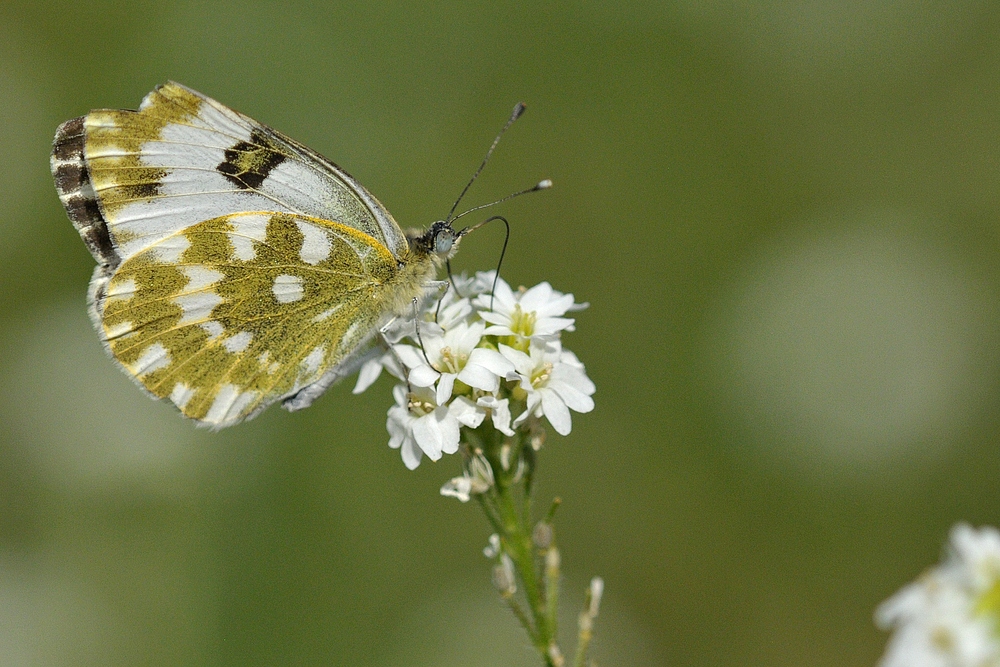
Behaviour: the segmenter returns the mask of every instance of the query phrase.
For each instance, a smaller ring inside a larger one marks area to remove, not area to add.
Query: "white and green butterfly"
[[[217,429],[248,419],[279,399],[289,411],[306,407],[335,381],[352,372],[376,342],[377,331],[395,316],[407,314],[462,238],[448,220],[434,223],[426,232],[405,234],[379,201],[340,167],[284,135],[182,85],[167,82],[146,96],[137,110],[97,110],[59,126],[50,160],[56,188],[70,218],[98,263],[89,290],[90,314],[110,355],[153,397],[169,399],[185,416]]]

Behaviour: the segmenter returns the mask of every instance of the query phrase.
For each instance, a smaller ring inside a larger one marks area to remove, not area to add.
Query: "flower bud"
[[[500,556],[500,562],[494,567],[493,574],[493,584],[503,597],[509,597],[513,596],[517,589],[513,563],[509,556],[505,553]]]
[[[544,521],[537,523],[532,533],[532,539],[535,546],[539,549],[548,549],[552,543],[554,533],[552,525]]]

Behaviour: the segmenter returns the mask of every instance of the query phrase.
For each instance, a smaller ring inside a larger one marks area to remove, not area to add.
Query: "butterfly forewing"
[[[162,239],[120,264],[94,303],[110,353],[155,396],[169,399],[187,416],[217,428],[246,419],[276,400],[290,396],[319,381],[371,336],[384,317],[380,290],[397,273],[396,260],[378,241],[346,225],[304,216],[266,212],[249,212],[221,216],[198,223]]]
[[[111,240],[122,260],[196,223],[236,212],[249,211],[284,212],[332,220],[366,233],[398,256],[405,252],[406,240],[389,214],[360,184],[329,161],[270,128],[178,84],[164,84],[145,97],[139,111],[104,110],[92,112],[83,118],[85,165]]]

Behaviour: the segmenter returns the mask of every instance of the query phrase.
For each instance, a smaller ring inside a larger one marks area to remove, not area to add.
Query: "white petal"
[[[494,289],[494,280],[496,285],[495,289],[498,291],[504,289],[511,294],[511,289],[509,285],[503,278],[498,276],[495,270],[477,272],[469,288],[476,294],[481,294],[485,293],[488,297],[490,291]]]
[[[435,461],[440,459],[442,455],[443,438],[439,422],[436,418],[435,413],[434,412],[417,418],[412,424],[413,437],[419,447],[430,459]]]
[[[410,384],[419,387],[431,387],[439,378],[441,374],[426,364],[422,364],[412,369],[409,374],[409,380]]]
[[[485,329],[485,323],[481,322],[475,322],[466,327],[457,327],[453,331],[458,333],[450,338],[450,341],[453,352],[457,353],[471,351],[479,344]]]
[[[471,387],[482,390],[492,392],[496,391],[499,387],[499,378],[492,372],[486,368],[477,364],[468,363],[465,367],[458,375],[458,379]]]
[[[596,387],[592,381],[586,375],[582,367],[576,367],[568,365],[564,362],[561,362],[554,367],[552,374],[552,380],[563,382],[572,386],[584,394],[589,395],[595,393]]]
[[[422,452],[414,440],[411,438],[406,441],[401,449],[401,457],[405,465],[408,469],[413,470],[418,467],[422,457]]]
[[[454,386],[456,375],[452,373],[443,373],[441,376],[437,386],[436,397],[436,403],[439,405],[445,405],[451,398]]]
[[[470,499],[471,481],[469,477],[455,477],[441,487],[440,491],[441,495],[446,496],[454,497],[465,503]]]
[[[464,396],[460,396],[450,403],[449,410],[458,422],[471,428],[476,428],[482,423],[485,418],[485,412],[470,400]]]
[[[497,351],[485,348],[477,348],[472,351],[467,364],[475,364],[484,367],[503,379],[515,371],[514,364]]]
[[[477,401],[477,405],[491,409],[492,421],[495,428],[507,436],[514,436],[514,431],[510,428],[511,414],[509,408],[509,400],[505,399],[499,400],[491,396],[484,396]]]
[[[491,277],[490,281],[485,288],[484,293],[477,298],[477,305],[481,304],[483,310],[491,310],[490,305],[491,297],[493,302],[493,306],[492,311],[497,312],[508,313],[512,312],[517,302],[517,300],[510,286],[504,280],[498,280],[492,296],[489,293],[490,288],[488,285],[493,282]]]
[[[546,317],[537,319],[534,328],[534,336],[547,336],[555,334],[561,331],[566,330],[574,324],[575,320],[571,318],[553,317]]]
[[[527,312],[536,311],[545,306],[553,298],[553,290],[551,286],[548,282],[544,281],[530,288],[522,294],[519,300],[522,310]]]
[[[564,402],[568,408],[580,413],[584,413],[592,411],[594,407],[594,400],[566,382],[555,380],[551,380],[548,384],[548,388],[557,393]]]
[[[528,395],[526,402],[526,409],[516,417],[512,423],[512,427],[516,428],[526,421],[531,415],[540,416],[541,408],[541,394],[537,391],[532,390]]]
[[[571,430],[571,418],[569,410],[558,395],[550,390],[546,389],[539,392],[541,396],[542,409],[546,417],[556,432],[564,436],[569,434]]]
[[[483,311],[479,313],[479,317],[486,322],[495,325],[502,325],[509,326],[511,322],[510,317],[506,314],[493,311]],[[489,329],[487,329],[485,333],[489,333]]]
[[[414,368],[422,365],[426,365],[426,361],[418,348],[408,345],[395,345],[394,350],[404,365],[408,368]]]
[[[518,373],[530,377],[532,371],[535,365],[531,358],[525,353],[505,345],[499,344],[499,352],[508,360],[513,364]]]
[[[484,335],[499,336],[509,336],[516,335],[508,325],[504,324],[490,325],[484,332]]]
[[[388,411],[388,415],[386,427],[390,435],[389,446],[394,449],[399,449],[408,436],[408,431],[406,424],[407,415],[405,409],[398,406],[394,406]]]
[[[538,306],[535,310],[539,319],[553,317],[559,317],[566,313],[573,305],[574,298],[572,294],[561,294],[554,292],[547,302]]]
[[[383,366],[380,359],[372,359],[365,362],[360,368],[357,381],[352,393],[359,394],[363,392],[375,382],[381,374]]]
[[[442,452],[448,454],[457,453],[460,440],[460,426],[458,420],[450,414],[449,408],[439,407],[434,413],[442,413],[439,421],[442,435]]]

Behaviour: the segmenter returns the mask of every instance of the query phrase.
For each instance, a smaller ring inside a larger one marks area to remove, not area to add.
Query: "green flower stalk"
[[[494,561],[493,584],[526,631],[546,666],[559,667],[567,663],[557,641],[557,613],[561,562],[553,521],[558,498],[540,521],[533,516],[532,495],[538,455],[550,427],[562,436],[571,433],[572,414],[592,411],[595,387],[576,355],[562,347],[561,332],[574,330],[574,320],[565,314],[587,307],[544,283],[515,292],[492,272],[454,279],[454,288],[425,309],[416,323],[402,322],[385,336],[392,343],[380,358],[369,360],[362,366],[355,392],[363,391],[385,370],[402,381],[393,389],[395,404],[388,412],[389,447],[400,449],[404,464],[413,470],[425,455],[436,461],[444,454],[462,453],[462,474],[441,487],[442,495],[478,502],[494,532],[484,553]],[[574,664],[583,666],[604,585],[597,577],[591,583],[585,608],[580,615],[578,649]]]

